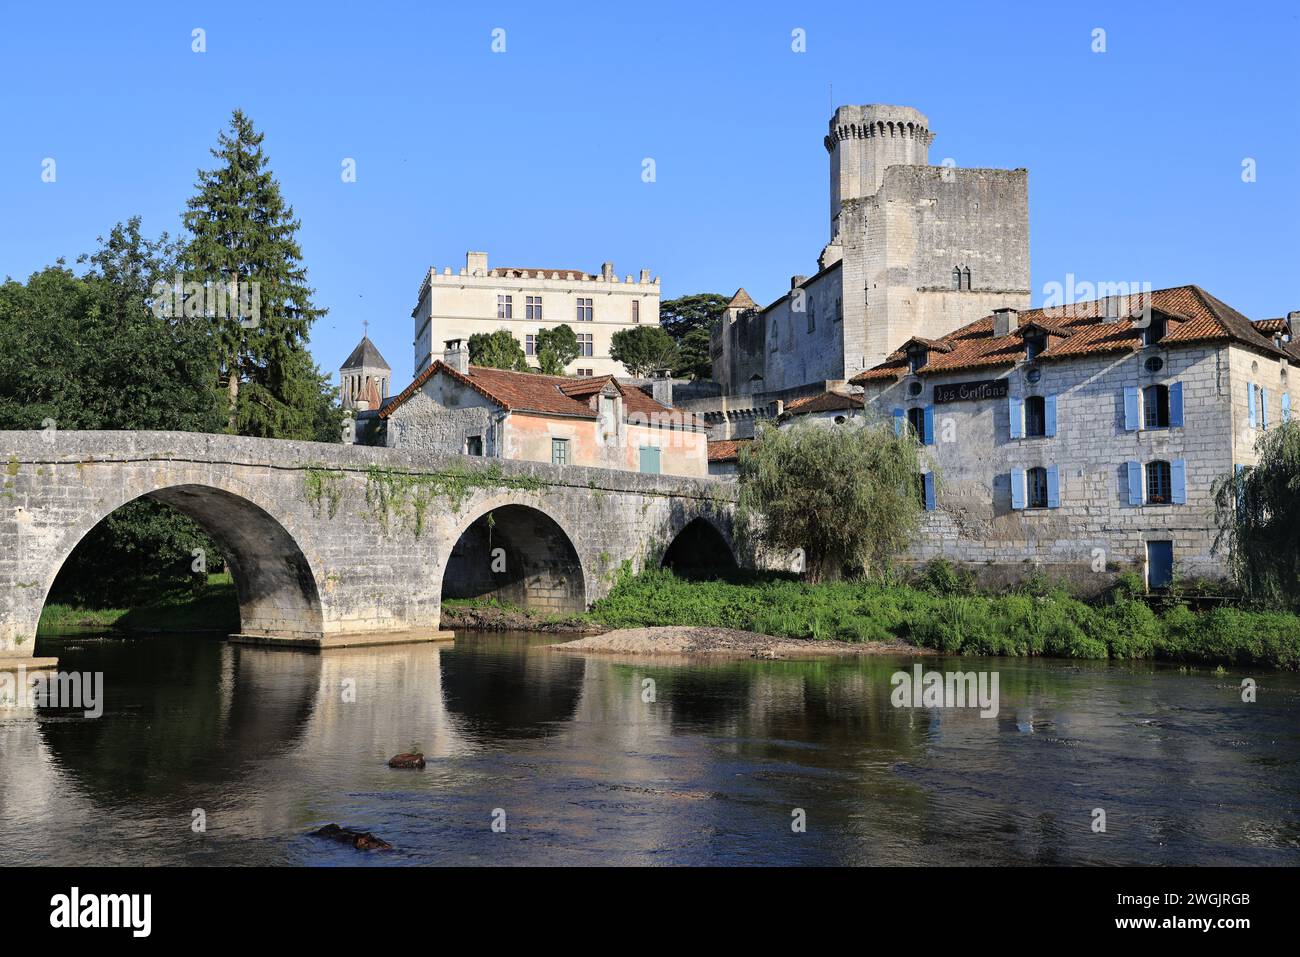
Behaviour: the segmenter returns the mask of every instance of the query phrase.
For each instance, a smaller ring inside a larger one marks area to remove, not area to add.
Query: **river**
[[[40,638],[38,651],[60,655],[62,670],[104,673],[103,716],[43,708],[0,710],[0,864],[318,864],[322,865],[485,864],[1300,864],[1300,678],[1294,674],[1190,671],[1157,664],[924,658],[926,669],[997,671],[1000,713],[984,719],[974,710],[894,708],[889,677],[909,659],[740,660],[706,663],[580,657],[547,649],[554,637],[519,634],[472,634],[455,642],[308,653],[242,646],[190,635],[126,638],[90,634]],[[364,852],[308,835],[328,822],[375,833],[395,849]],[[426,770],[392,770],[386,759],[413,748],[427,754]],[[1238,687],[1246,675],[1258,681],[1258,701],[1244,704]]]

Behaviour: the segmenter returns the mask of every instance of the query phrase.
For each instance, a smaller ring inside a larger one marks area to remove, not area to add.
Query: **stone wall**
[[[438,628],[443,574],[454,544],[473,522],[494,510],[517,505],[544,515],[562,531],[578,556],[584,606],[607,592],[623,562],[635,571],[657,562],[678,532],[697,516],[711,521],[730,542],[733,489],[717,481],[477,458],[406,450],[163,432],[0,432],[0,459],[5,463],[0,492],[0,653],[30,648],[40,612],[58,569],[85,534],[120,505],[144,495],[160,499],[195,517],[229,553],[240,599],[242,632],[275,637],[316,637]]]

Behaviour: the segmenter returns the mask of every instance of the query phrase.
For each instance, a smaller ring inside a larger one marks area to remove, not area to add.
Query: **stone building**
[[[659,324],[660,280],[645,269],[620,281],[611,262],[604,263],[597,275],[580,270],[491,267],[486,252],[467,252],[465,266],[459,270],[431,268],[422,281],[412,315],[414,322],[414,375],[419,375],[435,360],[434,344],[504,329],[510,331],[530,358],[535,354],[534,342],[537,332],[566,323],[577,333],[581,353],[565,370],[577,376],[628,375],[624,367],[609,356],[613,334],[643,324]]]
[[[685,476],[707,476],[707,427],[692,415],[664,406],[642,390],[622,383],[610,375],[579,378],[551,376],[470,365],[466,346],[461,340],[450,340],[442,358],[434,361],[378,413],[380,444],[398,448],[445,451],[472,455]]]
[[[944,336],[903,336],[888,359],[851,379],[863,388],[865,405],[915,433],[923,444],[926,521],[912,557],[922,562],[937,557],[981,567],[990,583],[1014,580],[1038,568],[1087,588],[1104,586],[1118,572],[1137,570],[1153,588],[1169,584],[1171,578],[1222,577],[1226,558],[1213,548],[1217,527],[1214,499],[1215,481],[1256,463],[1255,443],[1264,431],[1290,419],[1295,362],[1300,361],[1300,314],[1255,323],[1196,285],[1046,309],[1001,308]]]
[[[926,117],[911,107],[874,105],[838,107],[823,143],[829,155],[830,189],[829,243],[820,253],[817,273],[792,277],[788,294],[760,309],[742,288],[731,301],[711,343],[714,376],[725,393],[791,397],[803,391],[833,389],[857,373],[881,362],[897,343],[913,335],[937,338],[1002,306],[1029,307],[1030,297],[1027,174],[1026,170],[963,169],[946,160],[939,166],[929,166],[929,149],[934,137]]]

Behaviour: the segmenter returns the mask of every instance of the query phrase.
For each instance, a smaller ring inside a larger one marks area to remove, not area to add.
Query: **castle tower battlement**
[[[897,165],[928,166],[928,150],[934,138],[925,115],[912,107],[878,104],[839,106],[831,118],[824,144],[830,156],[830,235],[833,243],[840,231],[840,209],[845,201],[872,196],[880,190],[886,168]]]

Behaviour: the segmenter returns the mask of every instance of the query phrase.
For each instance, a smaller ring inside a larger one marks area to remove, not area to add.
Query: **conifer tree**
[[[228,432],[254,436],[313,439],[320,412],[320,376],[306,351],[311,324],[327,311],[314,306],[296,233],[300,224],[283,198],[262,147],[263,136],[242,111],[236,110],[212,154],[220,162],[214,170],[199,170],[196,194],[188,202],[184,222],[191,235],[184,256],[185,314],[205,316],[211,322],[213,343],[218,362],[216,387],[224,389]],[[214,292],[237,291],[236,296],[214,296]]]

